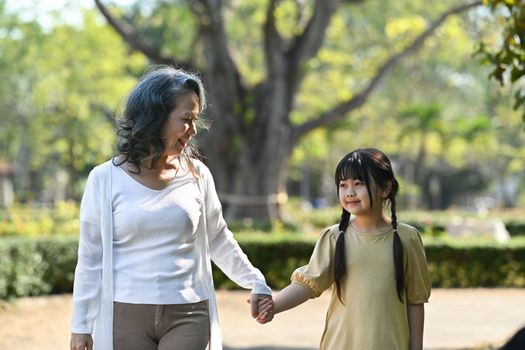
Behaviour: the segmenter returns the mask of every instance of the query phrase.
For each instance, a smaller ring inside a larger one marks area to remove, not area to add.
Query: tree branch
[[[293,97],[299,89],[300,84],[304,76],[304,64],[310,59],[316,56],[324,40],[328,26],[340,0],[316,0],[314,7],[313,15],[308,22],[303,32],[292,40],[290,47],[286,53],[287,59],[286,65],[288,70],[286,79],[288,83],[288,94]]]
[[[157,47],[143,38],[141,38],[139,34],[132,26],[125,22],[117,20],[116,18],[112,16],[108,8],[99,0],[95,0],[95,4],[110,25],[122,38],[131,48],[142,53],[152,61],[158,64],[163,64],[170,65],[193,71],[195,70],[190,62],[178,61],[174,57],[162,55],[159,47]]]
[[[275,18],[274,14],[276,6],[277,0],[270,0],[267,10],[266,19],[264,26],[264,42],[266,62],[268,72],[270,76],[278,68],[284,68],[282,64],[283,46],[283,40],[278,31],[275,25]]]
[[[197,1],[190,1],[192,10],[197,17],[201,26],[199,32],[202,36],[205,42],[205,48],[208,52],[209,56],[206,57],[208,62],[209,70],[221,70],[232,78],[231,81],[237,81],[232,77],[240,77],[238,70],[232,57],[229,50],[227,37],[224,29],[224,25],[221,12],[222,8],[222,1],[218,0],[201,0]]]
[[[310,19],[304,31],[298,36],[294,38],[288,54],[289,56],[294,58],[294,63],[298,66],[309,59],[316,56],[318,51],[323,43],[327,28],[339,2],[338,0],[316,0],[312,17]]]
[[[482,4],[482,1],[478,0],[477,1],[452,8],[445,12],[435,21],[408,46],[400,52],[393,55],[388,59],[383,64],[378,70],[376,74],[364,89],[349,100],[343,102],[323,113],[317,118],[308,121],[294,128],[293,133],[293,142],[297,142],[300,138],[309,132],[317,128],[343,119],[348,112],[358,108],[363,105],[377,87],[380,82],[385,76],[390,71],[405,57],[417,51],[429,37],[433,35],[437,28],[441,26],[449,16],[460,13]]]
[[[221,111],[221,119],[225,126],[233,130],[237,128],[239,123],[241,122],[239,118],[233,118],[235,101],[246,92],[242,83],[241,76],[229,50],[227,37],[224,28],[223,18],[221,13],[222,7],[222,0],[195,0],[189,2],[194,13],[200,24],[200,28],[199,32],[203,41],[206,64],[206,76],[208,85],[213,92],[213,103],[217,111]]]

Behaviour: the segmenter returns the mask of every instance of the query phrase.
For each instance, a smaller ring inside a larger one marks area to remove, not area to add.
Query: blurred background
[[[374,146],[390,155],[401,183],[400,207],[405,209],[485,211],[525,207],[524,145],[522,111],[513,109],[522,83],[502,85],[488,75],[498,70],[487,51],[494,53],[504,44],[504,31],[509,22],[509,9],[443,0],[435,4],[417,0],[383,1],[342,1],[337,5],[321,5],[311,1],[224,1],[221,9],[208,9],[198,1],[109,1],[102,3],[63,1],[5,1],[0,1],[0,149],[1,205],[5,208],[27,206],[48,208],[80,200],[87,173],[96,165],[115,155],[115,121],[129,90],[150,64],[174,64],[200,73],[206,82],[210,104],[203,117],[211,121],[211,131],[201,133],[201,152],[214,173],[229,218],[284,219],[280,204],[297,197],[305,207],[319,208],[336,204],[333,176],[335,165],[344,154],[358,147]]]

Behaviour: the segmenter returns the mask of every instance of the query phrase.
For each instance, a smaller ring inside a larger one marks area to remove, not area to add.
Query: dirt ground
[[[425,350],[479,348],[483,345],[499,345],[525,324],[525,289],[438,289],[433,291],[430,302],[426,307],[425,338]],[[272,323],[262,326],[251,320],[245,300],[249,294],[243,291],[219,291],[217,295],[225,350],[317,350],[322,331],[329,296],[326,292],[320,297],[285,313],[277,315]],[[69,323],[71,308],[71,295],[59,295],[50,297],[21,298],[9,303],[0,303],[0,350],[52,350],[69,349]]]

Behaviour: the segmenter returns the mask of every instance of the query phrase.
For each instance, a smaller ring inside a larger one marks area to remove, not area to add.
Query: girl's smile
[[[357,179],[348,179],[340,181],[339,186],[339,198],[341,206],[351,213],[354,214],[370,208],[370,201],[368,191],[365,184],[361,180]]]

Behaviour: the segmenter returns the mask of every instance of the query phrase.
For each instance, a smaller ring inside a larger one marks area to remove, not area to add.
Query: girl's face
[[[176,108],[169,114],[168,118],[162,127],[161,132],[161,138],[165,147],[165,155],[174,156],[179,156],[192,138],[197,133],[196,126],[196,121],[198,118],[200,112],[198,95],[193,92],[189,92],[177,98]]]
[[[371,181],[370,186],[372,192],[373,206],[370,201],[370,197],[365,182],[358,179],[350,179],[352,178],[339,181],[339,200],[341,207],[350,213],[357,216],[369,214],[376,211],[377,208],[382,209],[383,199],[384,193]]]

